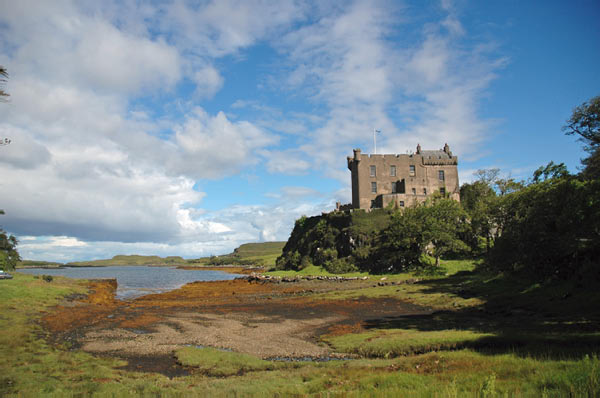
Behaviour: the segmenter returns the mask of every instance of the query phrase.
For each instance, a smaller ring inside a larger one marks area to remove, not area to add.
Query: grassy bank
[[[65,264],[68,266],[123,266],[128,265],[163,266],[184,265],[188,263],[184,258],[177,256],[160,257],[156,256],[130,255],[117,255],[110,259],[95,260],[91,261],[72,262]]]
[[[0,396],[160,396],[337,396],[344,397],[383,396],[495,397],[510,396],[553,397],[568,396],[597,397],[600,390],[600,362],[598,355],[600,340],[597,315],[600,293],[569,283],[550,282],[542,285],[476,272],[472,262],[447,262],[443,274],[419,275],[388,275],[386,281],[419,278],[421,282],[372,287],[314,295],[315,300],[359,299],[370,296],[388,296],[431,307],[435,312],[431,315],[379,319],[375,318],[350,333],[337,331],[322,336],[322,341],[337,352],[355,355],[358,359],[323,362],[293,362],[267,361],[249,355],[207,348],[183,347],[173,354],[190,374],[171,378],[158,374],[124,370],[125,361],[94,356],[70,347],[68,341],[55,345],[47,343],[47,334],[40,325],[41,318],[66,297],[86,293],[87,285],[83,282],[56,277],[50,282],[32,276],[16,273],[13,280],[0,281]]]
[[[250,243],[244,244],[235,249],[232,253],[218,256],[205,257],[197,259],[189,260],[189,263],[193,265],[210,266],[235,265],[246,266],[254,266],[268,268],[274,267],[276,259],[281,255],[285,242],[264,242],[260,243]]]

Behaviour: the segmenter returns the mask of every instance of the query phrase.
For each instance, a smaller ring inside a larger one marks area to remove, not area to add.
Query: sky
[[[600,4],[597,0],[385,1],[224,0],[206,1],[54,1],[0,0],[0,62],[10,74],[3,87],[11,96],[0,105],[0,138],[12,141],[0,148],[0,219],[0,227],[17,236],[22,258],[63,262],[107,258],[117,254],[176,255],[191,258],[227,253],[242,243],[287,240],[297,217],[331,211],[337,202],[351,202],[350,174],[345,161],[355,147],[373,153],[373,129],[379,130],[376,153],[408,153],[419,144],[425,149],[441,149],[446,142],[458,157],[461,183],[472,181],[474,170],[498,167],[504,176],[527,180],[536,168],[551,161],[565,163],[571,172],[577,172],[585,153],[580,142],[560,130],[575,107],[600,93]]]

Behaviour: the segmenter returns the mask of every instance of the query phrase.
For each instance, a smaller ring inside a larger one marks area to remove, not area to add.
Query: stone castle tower
[[[354,157],[347,157],[347,166],[351,172],[352,184],[352,208],[359,209],[384,208],[391,204],[398,207],[405,207],[417,202],[422,202],[435,192],[447,195],[456,200],[460,200],[458,172],[457,168],[458,160],[451,152],[447,143],[442,150],[423,150],[417,144],[416,153],[410,154],[362,154],[360,149],[354,149]]]

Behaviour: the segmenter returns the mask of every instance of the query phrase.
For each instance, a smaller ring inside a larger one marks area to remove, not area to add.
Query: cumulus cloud
[[[397,27],[407,22],[402,10],[395,2],[359,1],[341,5],[287,0],[276,3],[235,0],[196,2],[177,0],[163,4],[113,1],[84,3],[71,1],[39,2],[25,0],[4,3],[0,17],[0,63],[9,67],[11,103],[0,107],[0,136],[9,136],[14,143],[2,149],[0,160],[0,202],[7,215],[1,220],[6,230],[29,237],[22,245],[23,257],[65,260],[106,257],[106,253],[179,254],[189,257],[222,253],[245,242],[288,238],[294,219],[333,208],[334,200],[349,201],[349,177],[344,158],[358,145],[369,153],[373,127],[384,131],[378,140],[381,151],[402,152],[419,142],[425,147],[438,147],[447,141],[465,154],[474,153],[490,124],[476,115],[478,100],[505,60],[493,59],[483,47],[470,47],[456,7],[444,1],[439,20],[426,25],[417,39],[398,46]],[[342,188],[328,195],[288,182],[278,193],[280,201],[272,205],[233,206],[214,213],[202,210],[203,193],[194,188],[198,180],[223,178],[258,166],[273,174],[298,175],[317,170],[340,181]],[[266,88],[310,102],[293,112],[256,98],[231,98],[231,109],[256,116],[241,118],[201,104],[227,86],[226,73],[220,67],[225,56],[243,63],[246,49],[258,43],[272,45],[278,56],[267,76],[260,76]],[[181,85],[191,84],[188,97],[176,98]]]
[[[231,122],[222,111],[212,118],[202,108],[197,108],[190,114],[182,125],[175,127],[175,136],[173,141],[177,147],[179,156],[170,157],[176,160],[169,165],[178,173],[194,176],[198,178],[213,178],[225,176],[241,171],[246,167],[256,164],[260,159],[255,153],[260,149],[276,143],[278,139],[246,121]]]
[[[179,52],[160,38],[155,40],[120,30],[109,21],[88,14],[70,2],[44,3],[24,1],[6,3],[0,18],[4,25],[1,30],[11,42],[4,40],[3,46],[11,52],[11,61],[16,77],[21,73],[35,75],[44,81],[75,85],[85,85],[104,92],[134,93],[144,89],[154,89],[170,87],[179,80],[181,70]]]
[[[200,96],[210,96],[220,89],[224,79],[208,61],[181,57],[186,48],[179,48],[159,34],[150,34],[143,21],[132,17],[135,13],[127,8],[122,16],[107,2],[107,8],[85,7],[69,1],[38,5],[23,1],[6,5],[0,18],[0,57],[11,72],[11,103],[0,108],[0,133],[12,139],[12,144],[3,149],[0,159],[0,170],[6,177],[1,181],[0,200],[8,215],[2,220],[5,227],[17,234],[60,236],[87,242],[161,242],[172,245],[195,240],[208,240],[232,232],[229,226],[214,220],[201,220],[196,209],[205,193],[194,190],[195,180],[202,178],[218,178],[235,173],[261,160],[254,152],[277,142],[276,138],[249,122],[229,120],[222,111],[212,116],[198,106],[186,112],[182,121],[155,119],[145,111],[132,109],[131,103],[137,96],[171,90],[184,74],[189,74]],[[61,239],[49,238],[43,243],[49,247],[67,247]],[[142,11],[148,19],[159,18],[159,10],[146,8]],[[159,137],[160,131],[168,131],[168,137]]]

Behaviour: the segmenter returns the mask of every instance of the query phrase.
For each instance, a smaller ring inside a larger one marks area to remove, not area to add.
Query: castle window
[[[438,173],[438,177],[440,181],[444,181],[445,180],[444,171],[445,170],[439,170]]]
[[[371,177],[375,177],[376,175],[376,167],[375,165],[371,165],[370,168],[370,175]]]
[[[404,201],[399,201],[399,203],[400,207],[404,207]]]
[[[423,194],[426,195],[427,195],[427,188],[423,188]]]
[[[440,194],[444,196],[445,196],[446,192],[445,187],[441,187],[440,190]]]
[[[409,168],[409,175],[411,176],[415,176],[416,172],[415,167],[414,165],[410,165]]]
[[[416,195],[416,188],[412,188],[412,194],[415,195]]]
[[[391,186],[392,188],[392,194],[398,193],[397,192],[397,184],[396,182],[392,182]]]
[[[391,167],[390,165],[390,176],[396,176],[396,166],[392,165]]]
[[[372,182],[371,185],[371,192],[373,193],[377,193],[377,184],[376,182]],[[373,165],[372,167],[374,167]]]

